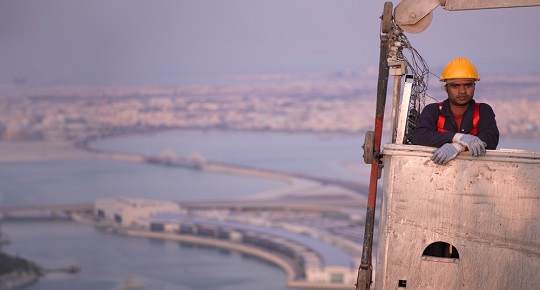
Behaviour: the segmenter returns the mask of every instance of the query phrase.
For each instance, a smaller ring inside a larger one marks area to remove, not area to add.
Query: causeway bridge
[[[94,203],[81,203],[79,204],[46,204],[40,205],[36,204],[30,205],[6,206],[0,206],[0,217],[3,219],[34,218],[42,219],[45,218],[61,218],[67,216],[69,217],[71,213],[92,212],[94,207]]]
[[[295,202],[284,200],[267,201],[255,200],[236,200],[220,200],[198,201],[177,201],[183,207],[189,210],[204,209],[228,209],[240,211],[249,210],[270,210],[299,211],[306,210],[323,212],[328,211],[334,211],[353,206],[365,206],[364,200],[353,201],[346,199],[338,199],[330,201],[326,199],[320,200],[314,199],[309,201]],[[69,218],[72,213],[92,213],[94,210],[94,203],[80,203],[78,204],[55,204],[7,206],[0,206],[0,218],[5,220],[24,219],[46,219]]]

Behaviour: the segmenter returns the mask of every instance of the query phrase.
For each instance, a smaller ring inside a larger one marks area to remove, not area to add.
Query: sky
[[[0,82],[19,80],[76,83],[164,84],[212,83],[233,75],[333,73],[341,71],[374,69],[378,66],[380,22],[384,1],[366,0],[91,0],[0,0]],[[540,25],[540,7],[469,11],[447,11],[440,7],[434,10],[433,21],[425,32],[407,35],[413,46],[427,62],[433,73],[439,74],[445,64],[455,57],[467,57],[475,63],[480,74],[495,73],[509,74],[540,73],[540,60],[536,54],[540,45],[540,38],[537,30]],[[395,7],[400,1],[393,1]]]

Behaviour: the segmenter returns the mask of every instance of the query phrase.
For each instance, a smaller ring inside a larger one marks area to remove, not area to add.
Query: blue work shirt
[[[441,111],[438,103],[433,103],[425,106],[420,116],[416,127],[412,134],[412,143],[416,145],[420,145],[436,147],[440,147],[446,143],[452,143],[453,136],[457,133],[469,134],[473,127],[473,118],[475,106],[475,101],[471,100],[469,106],[465,112],[462,119],[460,131],[458,133],[457,125],[452,114],[448,99],[443,102]],[[480,119],[478,123],[478,133],[476,136],[487,144],[486,149],[496,149],[499,141],[499,131],[497,126],[493,109],[488,104],[480,103],[479,108]],[[439,117],[439,113],[445,117],[444,129],[451,132],[439,132],[437,126]]]

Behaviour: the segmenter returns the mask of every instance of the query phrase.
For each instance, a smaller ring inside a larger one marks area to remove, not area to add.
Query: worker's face
[[[453,105],[458,106],[467,106],[472,99],[474,95],[475,86],[475,82],[471,80],[460,80],[450,83],[446,84],[446,90],[450,101]]]

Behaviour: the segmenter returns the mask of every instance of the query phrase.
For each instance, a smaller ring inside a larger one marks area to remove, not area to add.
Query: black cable
[[[395,40],[399,43],[401,47],[397,52],[397,59],[406,61],[413,77],[409,107],[409,113],[406,125],[404,143],[407,144],[411,144],[411,138],[412,132],[416,126],[420,114],[425,105],[426,97],[428,97],[436,101],[436,99],[427,94],[430,73],[428,65],[424,59],[410,43],[403,31],[399,27],[395,26],[394,29]],[[406,48],[410,56],[408,57],[404,54],[402,48]]]

